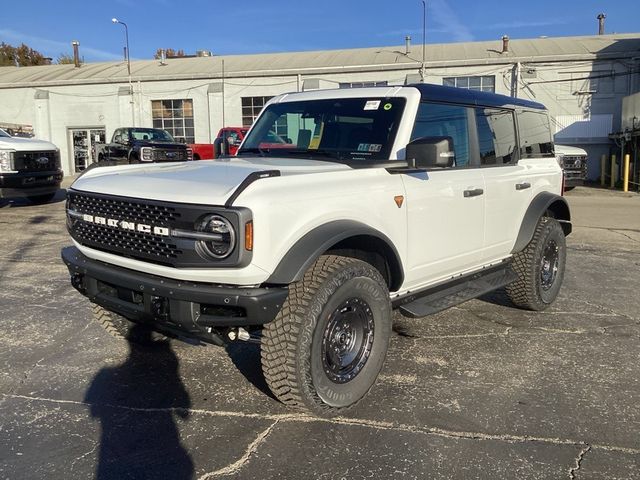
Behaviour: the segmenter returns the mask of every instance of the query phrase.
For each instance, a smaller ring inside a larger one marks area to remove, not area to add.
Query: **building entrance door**
[[[85,170],[91,164],[97,161],[96,148],[96,143],[105,143],[106,137],[106,129],[97,127],[99,128],[79,128],[69,129],[69,136],[71,147],[71,151],[75,173],[79,173]]]

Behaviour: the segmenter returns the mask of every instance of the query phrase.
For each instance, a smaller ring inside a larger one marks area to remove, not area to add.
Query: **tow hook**
[[[253,336],[245,329],[241,327],[237,328],[233,328],[229,330],[227,334],[229,339],[232,341],[241,341],[251,343],[255,343],[260,344],[260,336]]]

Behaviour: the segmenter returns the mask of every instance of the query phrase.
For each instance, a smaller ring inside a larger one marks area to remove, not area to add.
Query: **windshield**
[[[10,137],[10,135],[4,131],[5,130],[0,129],[0,137]]]
[[[404,98],[346,98],[322,100],[277,103],[268,106],[246,138],[237,155],[252,154],[258,153],[264,156],[287,156],[353,163],[383,160],[388,160],[400,119],[406,102]]]
[[[130,130],[130,135],[131,139],[136,140],[147,140],[160,141],[173,142],[175,141],[171,135],[167,131],[158,129],[135,128]]]

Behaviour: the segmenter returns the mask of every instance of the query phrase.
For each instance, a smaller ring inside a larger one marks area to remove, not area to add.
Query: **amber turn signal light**
[[[253,225],[252,221],[250,221],[245,224],[245,250],[250,251],[254,250],[253,249]]]

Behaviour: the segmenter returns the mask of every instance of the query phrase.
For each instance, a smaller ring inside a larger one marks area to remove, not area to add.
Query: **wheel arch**
[[[271,284],[287,284],[301,280],[305,272],[321,255],[328,253],[350,257],[359,259],[371,264],[378,269],[387,282],[390,291],[398,291],[404,280],[404,273],[400,257],[393,243],[386,235],[379,231],[359,222],[350,220],[341,220],[328,223],[313,229],[298,240],[285,255],[267,281]]]
[[[561,196],[546,192],[542,192],[535,197],[530,204],[524,216],[512,253],[516,253],[522,251],[532,239],[539,219],[544,216],[548,216],[558,220],[566,237],[572,230],[570,211],[567,201]]]

